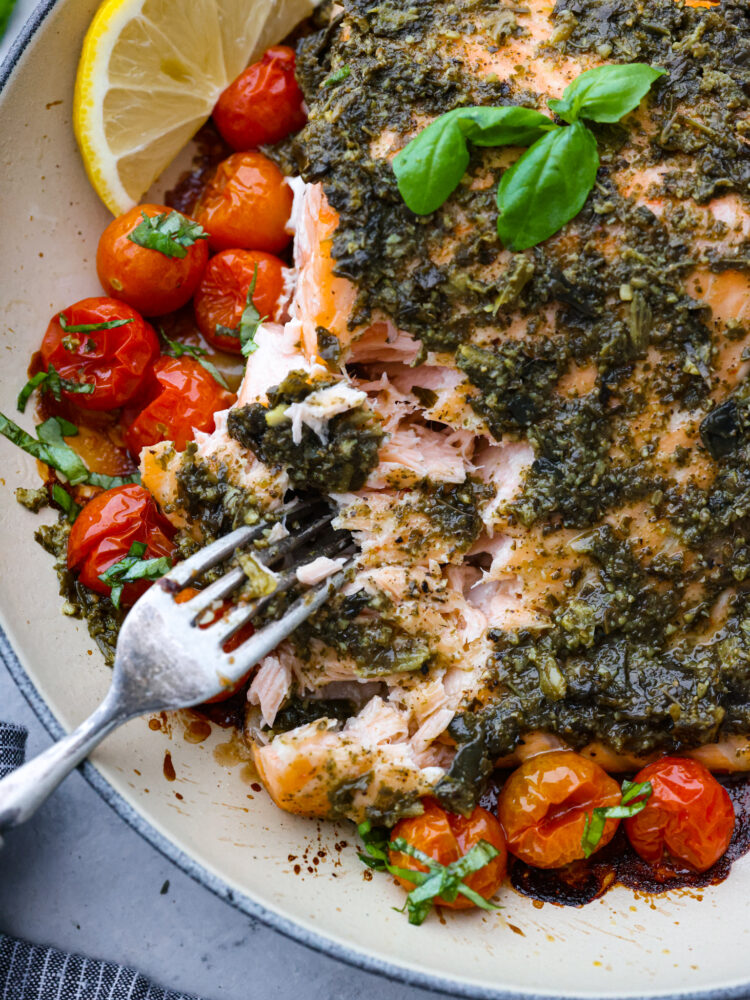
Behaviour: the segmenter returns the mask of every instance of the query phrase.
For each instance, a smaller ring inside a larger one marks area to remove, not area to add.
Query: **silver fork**
[[[109,732],[137,715],[201,704],[240,679],[340,588],[354,560],[350,559],[338,573],[304,592],[279,619],[266,624],[230,653],[222,649],[237,630],[267,608],[272,600],[295,585],[297,565],[285,568],[272,594],[254,601],[239,603],[210,627],[198,626],[204,613],[234,593],[248,579],[241,567],[234,567],[183,604],[173,598],[207,571],[232,557],[241,547],[259,539],[270,525],[264,522],[256,526],[239,528],[178,564],[147,591],[132,607],[119,633],[111,686],[102,704],[76,730],[0,782],[0,832],[25,822],[73,769],[88,756]],[[334,515],[329,512],[264,549],[252,549],[255,560],[270,568],[327,529]],[[310,556],[354,554],[350,536],[339,531]],[[283,512],[286,519],[304,512],[309,505],[299,503]]]

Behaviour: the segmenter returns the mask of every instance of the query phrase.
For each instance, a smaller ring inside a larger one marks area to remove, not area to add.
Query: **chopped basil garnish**
[[[134,318],[112,320],[95,324],[84,324],[72,325],[67,322],[64,313],[60,312],[58,316],[58,320],[61,327],[67,335],[78,333],[87,333],[113,329],[117,328],[130,324],[134,322]],[[92,348],[92,341],[87,341],[87,351],[95,349],[95,343]],[[71,349],[72,340],[68,340],[68,344],[64,345],[68,351]]]
[[[52,498],[67,516],[69,523],[74,523],[77,517],[80,512],[81,508],[73,499],[69,493],[59,484],[55,483],[52,488]]]
[[[60,417],[52,417],[37,427],[38,441],[0,412],[0,433],[29,454],[55,469],[73,486],[85,483],[107,489],[123,485],[140,482],[139,473],[124,477],[112,477],[90,471],[75,451],[64,441],[64,437],[78,435],[78,427]]]
[[[400,837],[390,842],[386,829],[373,827],[369,820],[359,824],[358,831],[370,854],[359,853],[360,860],[369,867],[377,871],[383,871],[413,883],[417,887],[407,894],[405,907],[411,924],[421,925],[438,897],[452,903],[460,893],[482,909],[490,911],[498,909],[464,883],[464,878],[485,866],[499,854],[495,847],[482,840],[456,861],[445,867]],[[389,850],[407,854],[427,867],[428,872],[402,868],[389,864]]]
[[[261,317],[253,301],[253,295],[255,291],[258,273],[258,265],[256,264],[251,282],[246,297],[246,305],[237,328],[229,328],[219,324],[216,328],[217,335],[239,339],[243,356],[247,357],[258,349],[255,339],[259,326],[268,317]]]
[[[24,412],[28,401],[36,387],[51,392],[56,400],[60,402],[62,390],[73,393],[90,394],[94,392],[95,387],[93,383],[84,383],[63,378],[59,375],[54,366],[50,365],[48,370],[39,372],[28,381],[18,396],[17,407],[20,412]]]
[[[208,352],[200,347],[171,340],[160,330],[163,353],[174,358],[179,358],[186,355],[197,361],[225,390],[229,391],[229,387],[224,378],[215,365],[205,358]]]
[[[322,86],[325,87],[329,87],[342,82],[349,77],[351,73],[351,69],[349,65],[344,65],[332,73],[323,81]]]
[[[644,782],[636,783],[624,780],[622,784],[622,795],[620,804],[612,807],[595,807],[590,816],[586,814],[584,829],[581,842],[585,857],[588,858],[597,848],[603,834],[606,820],[628,818],[636,815],[644,809],[653,791],[651,782]]]
[[[200,224],[187,218],[176,211],[149,217],[145,212],[141,212],[143,221],[127,236],[128,240],[144,248],[155,250],[170,258],[185,259],[189,248],[199,240],[208,238],[208,234]]]
[[[154,581],[162,577],[172,566],[172,560],[167,557],[154,558],[146,560],[142,558],[147,550],[147,544],[140,542],[133,542],[127,556],[111,566],[103,573],[99,575],[99,579],[111,586],[111,599],[115,607],[119,608],[123,589],[126,584],[144,579]]]
[[[468,143],[480,146],[518,145],[531,147],[503,174],[498,191],[498,235],[507,248],[517,252],[534,246],[555,233],[577,215],[594,185],[599,162],[595,136],[579,119],[614,123],[636,108],[653,83],[666,71],[636,62],[628,65],[604,65],[583,73],[567,87],[561,100],[549,99],[548,104],[570,127],[563,127],[534,109],[514,107],[461,107],[437,118],[416,136],[395,157],[392,164],[400,192],[407,206],[418,215],[426,215],[438,209],[458,186],[470,162]]]

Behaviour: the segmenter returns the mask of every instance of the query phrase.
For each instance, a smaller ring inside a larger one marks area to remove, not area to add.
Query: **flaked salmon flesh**
[[[438,344],[404,319],[407,302],[389,308],[387,295],[363,311],[361,281],[335,255],[342,220],[325,191],[338,163],[294,179],[295,283],[286,323],[263,325],[236,406],[258,403],[293,370],[342,380],[336,390],[289,415],[321,436],[335,415],[364,405],[385,431],[376,465],[359,491],[331,494],[338,507],[337,526],[349,529],[361,548],[356,571],[343,594],[373,597],[357,621],[377,620],[380,606],[397,634],[428,650],[418,668],[368,674],[357,659],[314,635],[305,651],[287,641],[259,666],[249,690],[247,735],[263,782],[281,809],[315,816],[398,816],[456,772],[461,716],[481,721],[517,697],[510,665],[513,648],[538,656],[534,693],[522,696],[556,724],[542,731],[524,725],[494,763],[508,767],[538,752],[571,744],[612,771],[629,771],[669,750],[694,756],[716,771],[750,771],[750,729],[734,719],[731,694],[713,697],[712,719],[695,718],[677,683],[657,718],[635,720],[613,708],[618,737],[574,739],[576,710],[584,736],[604,700],[597,648],[626,649],[616,683],[643,683],[633,664],[647,653],[628,645],[628,613],[613,618],[605,601],[617,589],[590,548],[593,534],[626,552],[638,580],[631,601],[675,599],[647,654],[693,665],[701,648],[719,649],[717,663],[731,662],[731,681],[703,667],[708,698],[742,675],[745,574],[738,569],[745,512],[735,492],[736,516],[711,534],[686,509],[705,501],[710,520],[723,460],[706,447],[705,419],[714,409],[737,397],[750,368],[750,172],[717,184],[708,194],[681,182],[713,148],[698,141],[715,126],[705,116],[717,75],[723,73],[739,94],[732,119],[742,156],[750,143],[747,69],[742,84],[729,57],[725,69],[706,68],[700,106],[684,87],[650,96],[625,124],[600,133],[603,169],[582,215],[524,259],[501,248],[491,227],[481,236],[492,249],[469,260],[465,250],[481,225],[470,209],[522,150],[485,150],[475,155],[463,194],[422,222],[421,258],[407,253],[399,264],[406,274],[430,266],[488,288],[528,265],[531,284],[477,322],[468,306],[461,344]],[[629,15],[633,32],[671,5],[684,20],[670,20],[669,51],[700,60],[703,34],[750,24],[736,3],[602,0],[446,3],[433,21],[413,2],[369,4],[344,2],[319,54],[325,69],[345,64],[356,79],[367,36],[418,62],[423,52],[469,80],[502,87],[503,100],[544,110],[582,71],[610,62],[636,61],[623,28],[622,43],[576,44],[587,24]],[[539,345],[584,339],[603,311],[616,323],[653,328],[619,367],[581,345],[562,360],[544,391],[575,414],[587,403],[605,414],[608,437],[596,475],[648,480],[650,489],[614,491],[603,504],[595,481],[585,483],[585,496],[596,496],[590,515],[565,507],[564,497],[540,500],[530,492],[542,456],[533,423],[496,428],[466,358],[492,356],[515,345],[550,363]],[[226,433],[226,415],[219,415],[213,435],[197,435],[197,458],[253,494],[265,509],[278,509],[289,485],[287,470],[270,468]],[[636,213],[675,267],[674,323],[670,326],[668,302],[652,309],[639,255],[650,250],[634,244],[631,221]],[[176,476],[182,457],[165,444],[143,452],[142,478],[180,527],[191,524],[179,505]],[[387,171],[394,155],[434,116],[416,99],[409,120],[371,135],[368,169]],[[334,698],[355,705],[347,721],[325,716],[281,733],[273,727],[285,704]],[[334,129],[357,90],[323,86],[309,100],[313,135]],[[564,608],[579,609],[601,590],[589,632],[550,657],[537,639],[566,626]],[[474,510],[471,532],[454,535],[435,516],[434,503],[450,506],[464,488],[461,511]],[[596,259],[597,319],[576,296],[577,263]],[[532,309],[524,297],[544,266],[562,277]],[[674,327],[694,315],[709,345],[697,353]],[[321,358],[320,329],[338,340],[336,360]],[[664,138],[667,118],[684,130],[671,146]],[[633,282],[617,281],[626,261],[632,261]],[[398,100],[410,112],[410,93],[400,90]],[[451,320],[463,312],[456,295]]]

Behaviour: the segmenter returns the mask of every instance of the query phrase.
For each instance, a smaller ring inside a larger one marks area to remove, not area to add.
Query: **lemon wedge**
[[[209,117],[220,93],[255,56],[282,38],[313,9],[317,0],[107,0],[97,10],[84,41],[74,93],[74,130],[91,184],[113,214],[119,215],[138,203],[152,184]]]

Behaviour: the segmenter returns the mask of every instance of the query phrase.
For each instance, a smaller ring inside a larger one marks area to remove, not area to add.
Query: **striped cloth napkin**
[[[0,927],[0,998],[11,1000],[198,1000],[195,997],[165,989],[151,983],[136,971],[112,963],[64,953],[56,949],[33,945],[4,935]],[[24,761],[27,731],[19,726],[0,722],[0,779]],[[0,854],[0,878],[2,870],[2,858]]]

